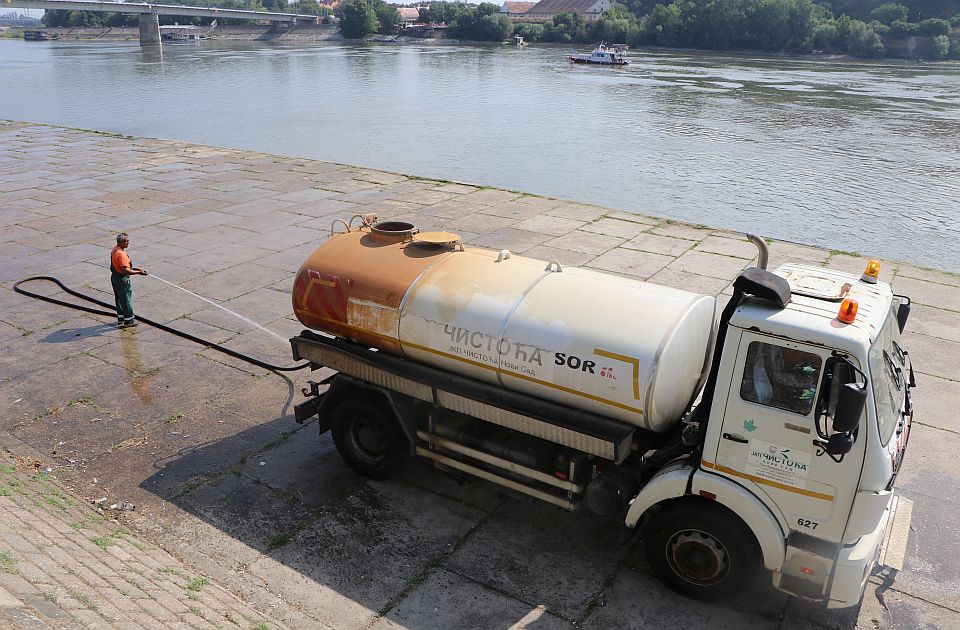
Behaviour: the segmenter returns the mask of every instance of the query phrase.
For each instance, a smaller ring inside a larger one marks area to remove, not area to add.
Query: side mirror
[[[846,433],[852,432],[858,425],[866,404],[867,394],[867,389],[855,383],[846,383],[840,387],[836,409],[833,418],[833,427],[834,431]]]
[[[834,433],[828,440],[825,450],[829,455],[845,455],[851,451],[854,443],[854,439],[852,435],[848,433]]]
[[[901,302],[898,307],[896,316],[899,330],[902,334],[911,311],[911,304],[908,298],[906,302]]]

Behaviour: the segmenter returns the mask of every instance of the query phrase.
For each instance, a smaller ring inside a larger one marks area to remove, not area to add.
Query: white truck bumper
[[[912,501],[891,494],[891,499],[874,531],[861,537],[859,541],[853,545],[842,549],[836,564],[827,607],[833,609],[852,607],[858,604],[862,596],[868,579],[879,560],[892,568],[901,569],[906,546],[906,542],[910,524]]]

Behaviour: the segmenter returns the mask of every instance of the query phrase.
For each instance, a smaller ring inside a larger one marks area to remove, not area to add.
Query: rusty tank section
[[[706,377],[714,341],[716,301],[713,297],[511,254],[459,245],[454,235],[420,234],[407,222],[365,222],[362,226],[332,236],[305,261],[296,275],[292,296],[294,312],[303,325],[413,360],[620,420],[659,433],[674,425],[695,397]]]

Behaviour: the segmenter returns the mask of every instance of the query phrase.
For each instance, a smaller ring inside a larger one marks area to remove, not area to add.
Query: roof
[[[861,281],[859,276],[822,267],[787,263],[774,272],[789,281],[792,293],[791,302],[783,309],[777,309],[757,300],[749,300],[737,309],[731,323],[742,328],[757,327],[765,333],[827,345],[834,348],[851,350],[855,347],[869,347],[890,314],[893,296],[890,286],[884,282],[869,284]],[[854,324],[843,324],[836,320],[843,296],[857,300],[859,307]]]
[[[420,15],[418,8],[398,7],[398,12],[401,18],[404,19],[414,20],[419,19]]]
[[[541,0],[526,12],[532,14],[544,13],[548,14],[569,13],[584,13],[600,0]]]
[[[507,1],[503,3],[500,13],[518,14],[522,14],[527,12],[531,8],[537,4],[537,2],[521,2]]]

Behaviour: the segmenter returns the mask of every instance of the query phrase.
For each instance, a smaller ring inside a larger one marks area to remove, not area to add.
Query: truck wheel
[[[647,558],[658,577],[674,589],[689,596],[708,601],[730,596],[736,591],[742,592],[753,584],[760,565],[760,549],[752,532],[733,512],[709,503],[699,501],[666,507],[654,515],[646,527],[644,536]]]
[[[331,431],[334,442],[343,459],[358,473],[375,480],[385,480],[395,475],[412,458],[407,440],[396,421],[379,407],[364,400],[351,399],[341,402],[333,413]]]

